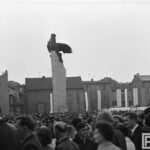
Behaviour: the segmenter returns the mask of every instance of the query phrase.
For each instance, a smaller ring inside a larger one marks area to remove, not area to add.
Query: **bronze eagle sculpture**
[[[53,51],[57,51],[56,52],[59,58],[60,63],[61,62],[63,62],[62,57],[62,53],[60,52],[67,53],[72,53],[72,50],[70,46],[64,43],[56,43],[56,35],[55,34],[51,34],[51,37],[49,41],[48,42],[47,47],[49,52]]]

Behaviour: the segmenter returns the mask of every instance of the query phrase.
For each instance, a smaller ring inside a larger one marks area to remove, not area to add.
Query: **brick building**
[[[118,100],[117,91],[121,92],[120,93],[120,106],[125,106],[125,97],[127,97],[128,106],[131,106],[132,104],[132,95],[130,85],[129,83],[119,83],[116,81],[110,78],[107,77],[103,79],[98,81],[92,81],[94,80],[89,81],[85,81],[83,82],[84,86],[84,90],[87,91],[88,95],[89,109],[89,111],[93,111],[98,110],[98,91],[100,91],[101,107],[101,109],[104,109],[112,107],[116,107],[117,105],[117,98]],[[125,92],[126,91],[128,92]]]
[[[99,98],[101,101],[101,109],[113,107],[136,106],[143,106],[150,105],[150,75],[142,75],[136,74],[133,79],[131,83],[120,83],[112,79],[107,77],[101,80],[97,81],[82,81],[80,77],[68,77],[67,80],[67,103],[68,111],[75,112],[82,112],[86,110],[91,111],[95,111],[99,110]],[[21,113],[33,113],[37,112],[44,113],[50,112],[51,110],[50,94],[52,93],[52,78],[41,77],[43,78],[25,78],[25,85],[16,84],[16,85],[12,82],[8,84],[9,92],[10,112]],[[88,105],[86,105],[86,93],[87,97]],[[99,92],[101,94],[98,94],[98,90]]]
[[[43,76],[42,78],[26,78],[25,83],[25,87],[27,106],[27,112],[30,113],[36,113],[34,112],[43,113],[47,113],[51,111],[50,108],[51,110],[50,94],[51,94],[53,89],[52,86],[52,78],[47,78]],[[81,112],[85,110],[85,109],[84,90],[83,85],[81,78],[82,77],[67,77],[67,103],[68,111],[75,112]]]
[[[136,96],[133,97],[133,101],[136,101],[136,104],[140,106],[143,106],[150,105],[150,75],[144,75],[136,74],[133,79],[131,83],[132,90],[133,89],[135,90],[131,91],[134,93],[132,94]]]

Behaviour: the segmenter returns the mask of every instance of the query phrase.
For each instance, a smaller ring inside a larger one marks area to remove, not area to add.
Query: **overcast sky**
[[[57,42],[63,42],[69,44],[73,50],[73,54],[64,54],[63,57],[65,67],[67,72],[67,76],[81,76],[83,80],[89,80],[93,77],[96,81],[105,77],[111,77],[121,82],[131,82],[135,73],[139,73],[145,75],[150,75],[150,3],[145,0],[85,0],[15,0],[0,0],[0,74],[6,70],[8,70],[9,79],[20,83],[24,83],[26,77],[40,77],[42,76],[51,77],[51,62],[46,45],[51,33],[55,33]]]

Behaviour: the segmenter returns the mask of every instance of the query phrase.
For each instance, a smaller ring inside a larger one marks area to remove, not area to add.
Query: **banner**
[[[139,105],[138,104],[138,89],[137,88],[133,88],[133,106]]]
[[[101,91],[99,90],[97,90],[97,94],[98,104],[98,110],[101,110]]]
[[[117,101],[117,107],[121,107],[122,106],[121,99],[121,89],[117,89],[116,93]]]
[[[125,89],[125,107],[128,107],[128,96],[127,89]]]
[[[85,93],[85,99],[86,111],[88,111],[88,95],[86,91]]]
[[[53,113],[53,104],[52,93],[50,93],[50,113]]]

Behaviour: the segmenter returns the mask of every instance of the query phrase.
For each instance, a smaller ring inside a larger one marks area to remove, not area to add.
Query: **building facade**
[[[120,83],[112,79],[107,77],[101,80],[97,81],[82,81],[80,77],[67,77],[66,91],[67,110],[64,109],[64,111],[77,112],[94,111],[98,111],[104,109],[115,107],[122,107],[143,106],[150,105],[150,76],[146,75],[142,75],[136,74],[133,79],[131,83]],[[9,91],[9,98],[10,112],[19,113],[46,113],[53,112],[53,99],[52,95],[53,91],[52,82],[52,78],[41,77],[43,78],[25,78],[25,85],[16,84],[10,81],[8,85]],[[6,92],[6,87],[5,90]]]
[[[134,77],[131,83],[131,86],[133,90],[132,93],[133,91],[133,102],[137,104],[135,105],[143,106],[150,105],[150,75],[141,75],[137,73]]]
[[[8,87],[9,101],[9,112],[12,114],[20,114],[20,113],[22,114],[27,112],[26,109],[26,105],[27,107],[26,103],[25,90],[25,86],[13,81],[9,81],[8,83]]]
[[[89,81],[85,81],[83,82],[85,91],[87,91],[88,95],[89,111],[97,111],[102,109],[106,109],[112,107],[125,107],[125,105],[130,106],[132,105],[132,95],[129,83],[119,83],[116,81],[110,78],[107,77],[103,79],[98,81],[92,81],[94,80]]]
[[[53,107],[53,101],[51,95],[53,92],[52,82],[52,78],[49,78],[43,77],[41,78],[26,78],[25,83],[26,98],[27,104],[27,112],[30,113],[36,113],[34,112],[41,113],[46,113],[53,112],[53,110],[51,110]],[[68,110],[63,110],[65,111],[78,112],[82,112],[85,110],[84,91],[83,84],[81,78],[82,77],[68,77],[66,83],[67,81],[67,94],[66,92],[67,100],[67,106]]]
[[[0,77],[0,112],[4,114],[9,114],[9,103],[8,88],[8,74],[6,70]]]

